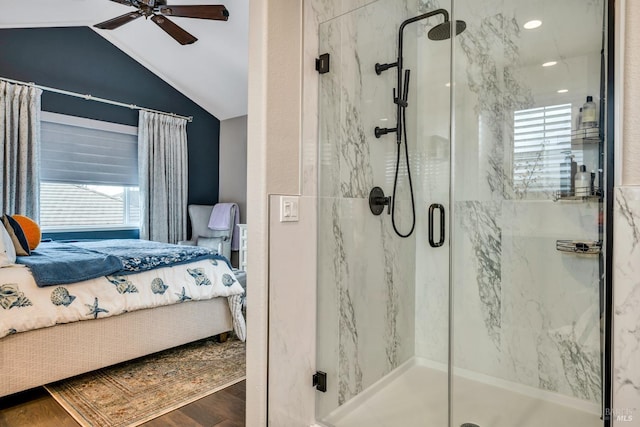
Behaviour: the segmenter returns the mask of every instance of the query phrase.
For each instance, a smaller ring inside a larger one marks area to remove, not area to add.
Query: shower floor
[[[447,372],[413,363],[408,367],[399,369],[400,373],[395,372],[390,374],[393,378],[377,390],[366,390],[361,397],[344,405],[326,419],[326,425],[334,427],[441,427],[447,426]],[[456,378],[454,382],[453,409],[453,426],[459,426],[465,423],[473,423],[481,427],[601,427],[603,424],[597,411],[597,405],[585,404],[585,410],[540,399],[504,388],[464,378]],[[558,400],[573,400],[563,397],[558,395]]]

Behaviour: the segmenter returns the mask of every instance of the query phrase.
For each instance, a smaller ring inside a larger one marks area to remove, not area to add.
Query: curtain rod
[[[24,82],[3,77],[0,77],[0,80],[6,81],[12,83],[30,86],[46,91],[52,92],[75,97],[87,100],[96,101],[112,105],[130,108],[130,109],[141,110],[157,113],[168,115],[179,118],[185,119],[189,122],[193,122],[193,116],[184,116],[173,113],[169,113],[148,108],[138,106],[134,104],[128,104],[103,98],[93,96],[89,94],[82,94],[50,87],[39,85],[32,82]]]

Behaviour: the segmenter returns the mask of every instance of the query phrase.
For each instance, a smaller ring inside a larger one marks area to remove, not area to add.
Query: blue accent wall
[[[220,121],[88,27],[56,28],[0,29],[0,76],[94,96],[187,116],[193,116],[193,121],[187,125],[189,164],[189,181],[188,204],[215,204],[218,200],[219,160],[219,143]],[[44,91],[42,97],[42,110],[136,126],[138,125],[138,111]]]

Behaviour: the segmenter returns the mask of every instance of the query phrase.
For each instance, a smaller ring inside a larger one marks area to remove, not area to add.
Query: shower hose
[[[416,221],[414,193],[412,185],[410,162],[409,161],[407,138],[406,121],[406,106],[402,107],[401,133],[398,133],[399,137],[397,139],[396,162],[392,202],[391,216],[393,228],[396,234],[402,238],[408,238],[413,232],[415,227]],[[412,216],[412,224],[410,230],[405,234],[401,233],[398,228],[395,221],[395,212],[396,196],[399,173],[400,159],[402,147],[404,145],[405,158],[407,166],[407,174],[411,198]],[[403,97],[406,104],[408,88],[408,86]]]

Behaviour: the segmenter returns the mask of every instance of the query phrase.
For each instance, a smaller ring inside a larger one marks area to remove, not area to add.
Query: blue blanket
[[[123,265],[120,259],[115,256],[79,247],[73,245],[54,242],[42,242],[36,250],[32,251],[30,256],[18,256],[16,262],[28,266],[33,274],[36,284],[40,287],[62,284],[67,284],[91,279],[97,277],[109,275],[122,270]]]
[[[120,274],[135,273],[156,268],[193,262],[205,259],[220,259],[229,262],[224,256],[216,255],[207,248],[198,246],[176,245],[144,240],[126,239],[113,239],[107,240],[80,242],[72,243],[78,247],[109,254],[118,257],[122,262],[123,267]]]
[[[219,259],[229,263],[225,257],[214,254],[208,249],[203,247],[176,245],[132,239],[66,243],[52,242],[44,242],[29,256],[17,257],[17,263],[24,264],[30,268],[36,282],[39,287],[73,283],[103,276],[115,274],[130,274],[162,267],[198,261],[204,259]]]

